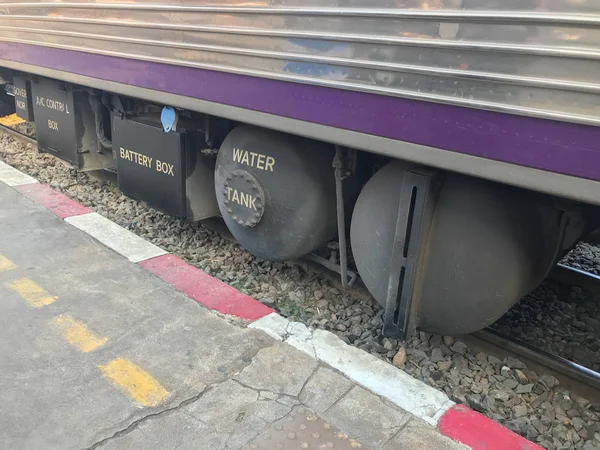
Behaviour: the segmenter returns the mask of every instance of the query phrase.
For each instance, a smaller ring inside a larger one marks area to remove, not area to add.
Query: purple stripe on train
[[[195,98],[394,139],[440,148],[457,152],[600,181],[600,130],[596,127],[539,119],[365,93],[204,70],[23,44],[0,42],[0,58]]]

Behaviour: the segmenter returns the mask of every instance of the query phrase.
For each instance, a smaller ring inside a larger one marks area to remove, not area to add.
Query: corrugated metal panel
[[[127,2],[0,2],[0,40],[48,46],[327,86],[595,125],[600,125],[600,2],[593,0],[294,0],[249,1],[229,0],[213,2],[198,0],[163,3],[157,0]]]

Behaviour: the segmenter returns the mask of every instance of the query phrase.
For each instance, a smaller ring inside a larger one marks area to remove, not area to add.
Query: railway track
[[[37,146],[36,140],[32,138],[28,135],[6,125],[0,124],[0,131],[13,137],[20,140],[25,143],[30,144]]]
[[[568,266],[564,264],[558,264],[552,271],[549,276],[553,280],[566,284],[579,286],[592,294],[594,299],[600,302],[600,276],[586,271]]]
[[[596,402],[600,402],[600,374],[590,369],[561,357],[537,348],[519,339],[490,328],[466,336],[467,343],[473,347],[497,356],[502,355],[517,357],[531,369],[543,373],[547,373],[556,377],[564,388],[580,396],[591,399]]]
[[[470,347],[502,359],[508,356],[519,359],[525,363],[527,367],[541,374],[546,373],[553,375],[560,381],[561,389],[566,389],[593,402],[600,403],[600,375],[588,369],[558,356],[533,347],[529,344],[513,337],[497,331],[488,329],[472,335],[459,338]],[[600,292],[600,277],[587,272],[560,265],[550,275],[551,279],[567,284],[580,286],[593,293]],[[335,270],[330,270],[315,262],[313,257],[296,262],[297,265],[318,271],[320,275],[337,284],[340,289],[339,276]],[[231,241],[232,237],[224,225],[216,220],[206,222],[204,226],[214,231],[225,240]],[[35,140],[15,130],[6,131],[3,126],[0,131],[5,131],[13,137],[23,142],[35,144]],[[114,174],[101,172],[90,175],[104,182],[111,182],[114,178]],[[362,288],[358,279],[354,290],[361,294],[366,293],[366,289]],[[409,348],[409,365],[413,349]],[[351,342],[359,346],[359,340]],[[416,371],[413,375],[421,375]]]

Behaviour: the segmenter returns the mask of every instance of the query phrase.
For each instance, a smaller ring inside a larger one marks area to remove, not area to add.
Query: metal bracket
[[[415,169],[405,172],[400,196],[394,243],[390,263],[390,270],[384,319],[383,336],[404,341],[409,337],[416,328],[418,321],[418,311],[421,271],[424,262],[428,237],[438,190],[437,174],[431,171]]]
[[[313,253],[312,253],[305,256],[304,259],[306,259],[322,266],[329,270],[338,274],[344,276],[341,265],[332,262]],[[355,272],[347,269],[345,274],[347,282],[347,287],[350,288],[353,286],[358,278],[358,274]]]
[[[110,106],[109,110],[113,113],[113,115],[117,117],[122,120],[125,119],[126,115],[125,109],[119,96],[115,94],[110,96],[109,96],[107,102]]]
[[[340,254],[340,273],[343,290],[347,290],[350,286],[348,278],[348,266],[345,217],[343,181],[349,175],[349,171],[345,167],[345,160],[342,147],[335,145],[335,154],[333,162],[334,171],[335,175],[336,193],[337,221],[338,227],[338,238]]]

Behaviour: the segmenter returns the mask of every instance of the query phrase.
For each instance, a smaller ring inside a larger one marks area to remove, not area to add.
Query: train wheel
[[[215,169],[215,187],[220,211],[229,229],[242,246],[258,257],[267,260],[290,260],[298,258],[321,246],[336,234],[336,220],[335,185],[332,164],[334,150],[330,146],[298,137],[246,125],[240,125],[229,134],[220,148]]]

